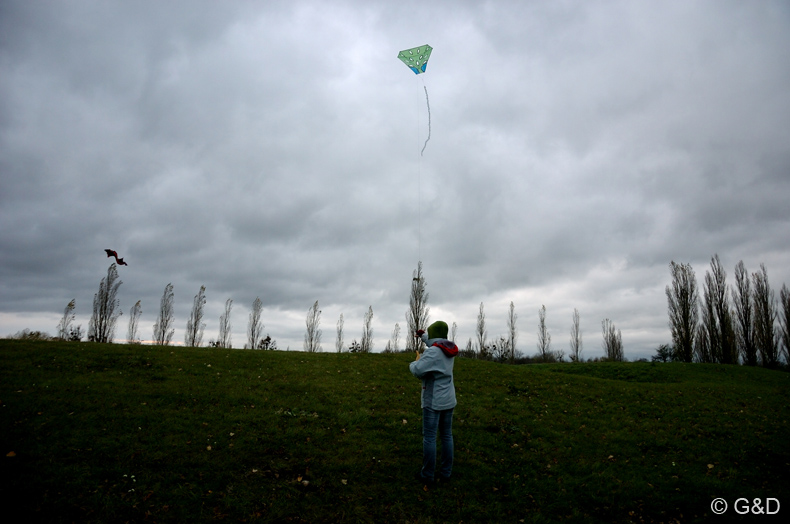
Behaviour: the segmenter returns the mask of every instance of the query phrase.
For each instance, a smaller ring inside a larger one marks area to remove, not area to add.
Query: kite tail
[[[427,87],[424,85],[425,94],[428,113],[428,135],[421,151],[421,157],[427,145],[427,144],[431,137],[431,116],[429,100],[428,96]]]

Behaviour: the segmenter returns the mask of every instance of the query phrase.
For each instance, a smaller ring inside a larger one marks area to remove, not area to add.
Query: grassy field
[[[450,522],[726,522],[737,516],[731,506],[737,498],[776,498],[782,505],[777,519],[790,514],[790,373],[733,366],[635,363],[604,363],[510,366],[458,358],[454,371],[459,402],[454,419],[456,462],[452,483],[427,489],[413,478],[421,463],[421,417],[418,381],[407,372],[410,355],[273,352],[0,340],[0,491],[5,514],[12,506],[29,521],[60,522],[396,522],[427,523]],[[711,514],[711,500],[722,496],[731,508],[723,517]]]

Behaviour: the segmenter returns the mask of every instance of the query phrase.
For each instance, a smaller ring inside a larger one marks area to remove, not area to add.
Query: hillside
[[[722,496],[731,508],[737,498],[775,498],[783,504],[780,515],[790,511],[790,423],[790,373],[741,367],[689,364],[608,363],[511,366],[458,358],[454,372],[459,402],[454,419],[456,465],[452,484],[426,489],[413,479],[421,463],[421,418],[418,381],[407,372],[411,355],[275,352],[0,340],[0,490],[5,507],[18,507],[33,520],[55,522],[193,522],[217,520],[255,522],[674,522],[699,522],[712,517],[711,500]]]

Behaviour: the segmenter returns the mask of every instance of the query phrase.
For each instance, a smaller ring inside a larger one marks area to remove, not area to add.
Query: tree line
[[[489,340],[484,303],[480,303],[474,337],[470,337],[459,355],[466,357],[514,364],[536,362],[562,362],[565,358],[565,351],[554,349],[546,323],[546,309],[545,305],[538,310],[537,353],[530,357],[526,356],[517,348],[518,332],[517,321],[518,317],[512,300],[508,308],[506,320],[506,334]],[[417,269],[413,274],[409,308],[405,316],[410,334],[430,324],[427,286],[420,261]],[[602,347],[605,355],[602,360],[621,361],[625,359],[623,351],[622,335],[611,320],[605,318],[602,322]],[[583,345],[579,311],[574,309],[570,331],[570,362],[581,362]],[[397,322],[384,352],[399,352],[398,344],[401,328]],[[408,336],[405,352],[419,350],[420,343],[413,336]],[[457,323],[453,322],[449,335],[450,340],[456,343]]]
[[[701,293],[691,264],[671,262],[669,266],[672,282],[666,288],[672,344],[662,344],[656,350],[653,361],[671,361],[755,365],[774,368],[790,361],[790,291],[783,283],[778,300],[769,283],[765,265],[761,263],[759,271],[749,274],[742,260],[735,267],[735,283],[731,287],[718,255],[714,255],[704,277]],[[506,334],[489,339],[484,305],[481,301],[473,338],[469,338],[460,353],[465,357],[511,363],[543,362],[582,361],[583,342],[579,311],[574,309],[571,321],[568,354],[554,345],[546,323],[546,305],[538,310],[536,353],[529,357],[517,348],[518,330],[514,302],[509,303],[506,320]],[[382,352],[388,353],[417,351],[422,344],[410,334],[426,327],[430,321],[427,284],[420,262],[413,274],[409,303],[405,316],[407,333],[401,350],[401,325],[397,322]],[[93,308],[87,332],[87,341],[112,342],[121,312],[117,296],[120,285],[116,264],[112,264],[93,299]],[[174,332],[174,287],[170,282],[164,289],[152,335],[153,344],[170,346]],[[335,351],[370,353],[374,348],[372,322],[374,309],[370,305],[363,319],[362,336],[346,345],[344,317],[341,313],[336,325]],[[256,296],[248,321],[245,349],[276,350],[277,344],[265,330],[261,319],[263,304]],[[205,286],[201,286],[194,300],[186,325],[184,345],[194,347],[203,345],[204,329]],[[625,361],[621,332],[609,318],[601,321],[603,360]],[[321,311],[317,300],[308,310],[306,317],[303,350],[309,352],[322,351]],[[57,329],[57,340],[82,341],[82,326],[74,326],[76,301],[72,299],[65,308]],[[207,343],[209,347],[232,348],[231,315],[233,300],[229,298],[219,319],[219,335]],[[139,319],[143,311],[139,299],[130,310],[126,341],[141,344]],[[42,333],[25,331],[17,334],[17,338],[45,338]],[[456,343],[457,325],[454,321],[448,337]]]
[[[742,260],[735,267],[735,286],[727,284],[727,276],[717,253],[712,258],[704,277],[701,297],[692,264],[671,262],[672,285],[666,288],[672,344],[660,347],[654,360],[729,364],[760,365],[771,368],[779,367],[783,361],[790,364],[790,292],[784,283],[781,288],[778,302],[769,282],[766,266],[761,263],[759,271],[749,274]]]
[[[123,282],[119,279],[116,264],[112,263],[108,269],[107,276],[101,279],[98,292],[93,297],[93,307],[86,338],[90,342],[113,343],[119,317],[123,314],[117,294]],[[171,344],[174,333],[174,289],[172,283],[167,283],[160,301],[156,321],[153,326],[152,338],[153,344],[167,346]],[[264,325],[261,320],[263,303],[257,296],[253,302],[247,328],[247,339],[243,349],[277,350],[277,343],[268,333],[264,335]],[[203,321],[206,301],[205,286],[201,286],[194,300],[186,325],[184,345],[190,347],[199,347],[203,345],[204,330],[206,325]],[[310,352],[321,351],[320,309],[317,300],[307,313],[304,350]],[[82,327],[74,325],[75,318],[76,300],[72,299],[67,305],[58,326],[56,340],[82,341],[83,336]],[[231,315],[233,300],[228,298],[223,313],[219,319],[219,332],[217,338],[208,340],[208,347],[232,348],[232,332]],[[371,352],[373,348],[373,332],[372,327],[373,309],[370,305],[364,319],[362,339],[358,342],[355,338],[348,347],[348,351]],[[130,311],[126,342],[133,344],[142,344],[139,321],[143,309],[139,299]],[[44,333],[25,330],[15,338],[44,339],[51,338]],[[338,351],[343,351],[343,314],[338,323]]]
[[[511,301],[507,318],[507,334],[489,341],[483,302],[481,303],[476,328],[476,342],[470,337],[461,356],[512,363],[564,361],[565,352],[553,348],[545,321],[546,309],[544,305],[539,311],[539,317],[537,353],[532,357],[526,357],[517,349],[518,329],[516,323],[518,316]],[[87,334],[87,341],[107,343],[113,342],[118,321],[123,313],[119,306],[118,291],[123,282],[119,279],[116,264],[112,263],[108,269],[107,276],[101,280],[98,291],[93,297],[93,308]],[[429,314],[427,285],[420,262],[413,274],[409,305],[405,317],[408,332],[403,349],[400,348],[401,336],[400,324],[396,323],[383,353],[411,352],[420,350],[421,343],[410,334],[429,325]],[[172,282],[164,287],[152,333],[152,342],[157,345],[170,346],[174,333],[174,292]],[[370,305],[363,319],[362,335],[359,340],[355,338],[346,347],[344,317],[341,313],[336,326],[335,351],[370,353],[374,348],[372,322],[374,309]],[[268,333],[264,336],[264,326],[261,320],[263,306],[260,297],[255,298],[248,321],[245,349],[277,350],[277,344]],[[186,326],[184,345],[190,347],[202,347],[205,327],[203,320],[206,301],[205,286],[201,286],[194,300]],[[308,311],[305,322],[304,352],[322,352],[321,311],[317,300]],[[602,322],[603,346],[607,360],[624,360],[621,334],[607,318]],[[82,341],[82,326],[74,326],[76,302],[73,298],[67,305],[58,326],[56,340]],[[209,340],[208,347],[232,348],[231,331],[231,315],[233,300],[229,298],[219,319],[219,332],[217,338]],[[130,310],[126,339],[127,343],[141,344],[139,320],[142,313],[141,301],[139,299]],[[578,310],[574,310],[570,342],[570,361],[580,361],[583,344]],[[49,338],[37,333],[19,333],[17,338]],[[458,325],[453,321],[450,338],[455,342]]]

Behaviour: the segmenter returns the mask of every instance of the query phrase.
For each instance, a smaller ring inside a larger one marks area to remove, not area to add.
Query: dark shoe
[[[435,483],[434,479],[422,476],[421,472],[418,472],[415,477],[417,481],[421,483],[425,486],[433,486]]]

